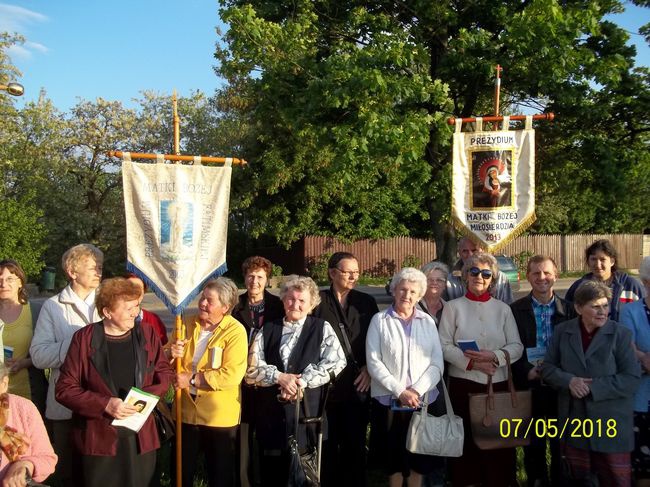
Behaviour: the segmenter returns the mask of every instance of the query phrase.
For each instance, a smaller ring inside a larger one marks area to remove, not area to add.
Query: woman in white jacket
[[[46,416],[52,428],[54,449],[59,458],[57,473],[65,487],[75,487],[80,485],[78,459],[71,446],[72,416],[71,411],[56,401],[54,394],[55,386],[60,374],[60,368],[66,356],[73,334],[82,327],[101,320],[95,305],[95,290],[99,286],[102,274],[103,252],[92,244],[79,244],[67,250],[62,257],[62,267],[70,283],[60,293],[45,301],[41,309],[30,348],[30,353],[34,366],[41,369],[51,369],[47,399]]]
[[[373,427],[382,439],[376,442],[382,451],[378,452],[389,477],[390,487],[401,487],[405,477],[409,487],[419,487],[422,482],[422,476],[435,469],[442,460],[436,457],[412,454],[405,448],[407,431],[413,411],[421,406],[427,391],[429,403],[433,403],[438,393],[436,387],[443,374],[443,358],[437,329],[433,318],[415,307],[425,292],[427,284],[425,275],[417,269],[406,267],[393,277],[390,287],[394,300],[392,306],[374,316],[369,327],[366,342],[367,368],[371,378],[371,395],[373,399]]]

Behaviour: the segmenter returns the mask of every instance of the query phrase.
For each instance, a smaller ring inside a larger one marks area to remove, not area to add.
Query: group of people
[[[153,483],[161,437],[153,413],[138,431],[111,424],[143,412],[125,398],[134,388],[164,399],[172,386],[182,390],[182,485],[191,487],[202,457],[208,485],[286,486],[289,481],[292,439],[301,454],[315,451],[323,485],[364,486],[369,462],[386,471],[390,487],[451,485],[518,486],[515,448],[481,450],[473,441],[469,406],[471,394],[484,393],[490,376],[495,391],[506,390],[509,362],[518,389],[531,389],[534,419],[571,425],[563,438],[538,433],[524,449],[524,463],[529,485],[599,485],[626,486],[650,481],[649,419],[650,383],[650,256],[641,261],[640,282],[617,269],[617,252],[608,240],[596,241],[585,250],[590,273],[573,284],[563,300],[553,289],[558,269],[552,257],[537,255],[529,259],[526,276],[533,290],[513,303],[512,291],[494,259],[469,239],[459,242],[459,261],[450,272],[445,263],[431,262],[419,269],[404,267],[390,281],[393,303],[380,312],[373,297],[355,289],[360,275],[359,261],[351,253],[337,252],[328,261],[329,288],[321,290],[311,278],[294,275],[285,278],[278,298],[266,290],[273,266],[265,257],[249,257],[243,264],[246,292],[240,296],[234,282],[222,276],[204,284],[195,314],[182,317],[186,336],[168,338],[162,321],[154,314],[140,309],[145,284],[133,274],[101,281],[103,254],[94,245],[82,244],[67,250],[61,262],[70,284],[36,310],[27,302],[25,275],[16,261],[0,261],[0,316],[6,363],[0,367],[0,477],[4,485],[23,486],[29,478],[42,481],[55,470],[63,485],[145,486]],[[462,456],[449,459],[407,451],[406,439],[412,414],[423,406],[431,415],[445,414],[445,382],[455,413],[463,419],[465,438]],[[38,408],[44,369],[50,370],[43,424]],[[478,351],[460,347],[468,340],[476,343]],[[173,371],[172,361],[180,361],[180,372]],[[547,441],[550,445],[550,466],[547,461]]]

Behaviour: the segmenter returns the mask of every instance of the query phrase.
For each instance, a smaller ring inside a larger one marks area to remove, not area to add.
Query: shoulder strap
[[[339,339],[343,347],[347,362],[352,365],[358,370],[359,368],[358,364],[353,354],[351,344],[347,332],[348,325],[346,319],[346,317],[338,300],[332,291],[331,292],[334,303],[336,314],[339,320],[338,327],[338,331],[336,326],[332,326]]]

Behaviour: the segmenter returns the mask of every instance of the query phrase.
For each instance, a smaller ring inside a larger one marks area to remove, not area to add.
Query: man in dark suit
[[[365,345],[366,336],[371,319],[379,310],[373,297],[367,294],[354,289],[359,279],[359,264],[354,255],[346,252],[336,252],[328,261],[328,275],[331,285],[329,289],[320,291],[321,303],[312,314],[329,322],[336,332],[347,359],[347,366],[337,378],[330,393],[326,407],[328,426],[328,437],[323,446],[322,480],[324,486],[342,487],[347,486],[363,487],[366,483],[365,476],[366,465],[365,444],[366,432],[369,419],[369,398],[370,378],[366,368]]]
[[[526,277],[532,288],[531,293],[510,305],[517,324],[521,340],[525,348],[523,357],[512,366],[517,388],[532,389],[533,418],[557,418],[557,394],[552,388],[542,383],[540,377],[540,364],[546,349],[550,344],[552,334],[556,325],[573,317],[574,313],[567,308],[567,303],[552,290],[557,278],[557,266],[550,256],[535,255],[528,262]],[[549,439],[551,447],[551,467],[550,484],[547,471],[546,454],[546,437],[531,435],[531,445],[524,448],[524,461],[529,487],[558,485],[560,473],[559,439]]]

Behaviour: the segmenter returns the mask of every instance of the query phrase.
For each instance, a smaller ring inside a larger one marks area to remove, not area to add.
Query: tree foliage
[[[571,0],[560,3],[554,0],[429,2],[420,0],[359,2],[315,1],[222,0],[221,18],[231,26],[217,49],[218,71],[229,82],[222,95],[235,101],[228,109],[244,121],[247,128],[241,139],[242,154],[253,162],[246,176],[248,195],[241,202],[252,213],[252,235],[270,235],[287,244],[308,233],[353,238],[384,237],[400,233],[433,233],[441,250],[449,258],[453,233],[448,224],[450,204],[450,131],[443,118],[492,113],[494,65],[505,66],[504,110],[507,114],[521,106],[557,110],[559,122],[540,129],[539,174],[539,230],[592,231],[614,224],[620,232],[641,227],[638,204],[627,202],[626,180],[647,173],[647,111],[640,110],[640,100],[648,97],[647,75],[632,71],[632,49],[625,46],[627,34],[604,17],[623,9],[619,0]],[[621,119],[619,110],[632,108],[639,117],[635,129]],[[603,128],[591,133],[584,117]],[[621,151],[619,142],[633,136],[634,142]],[[611,182],[621,171],[626,177]]]

